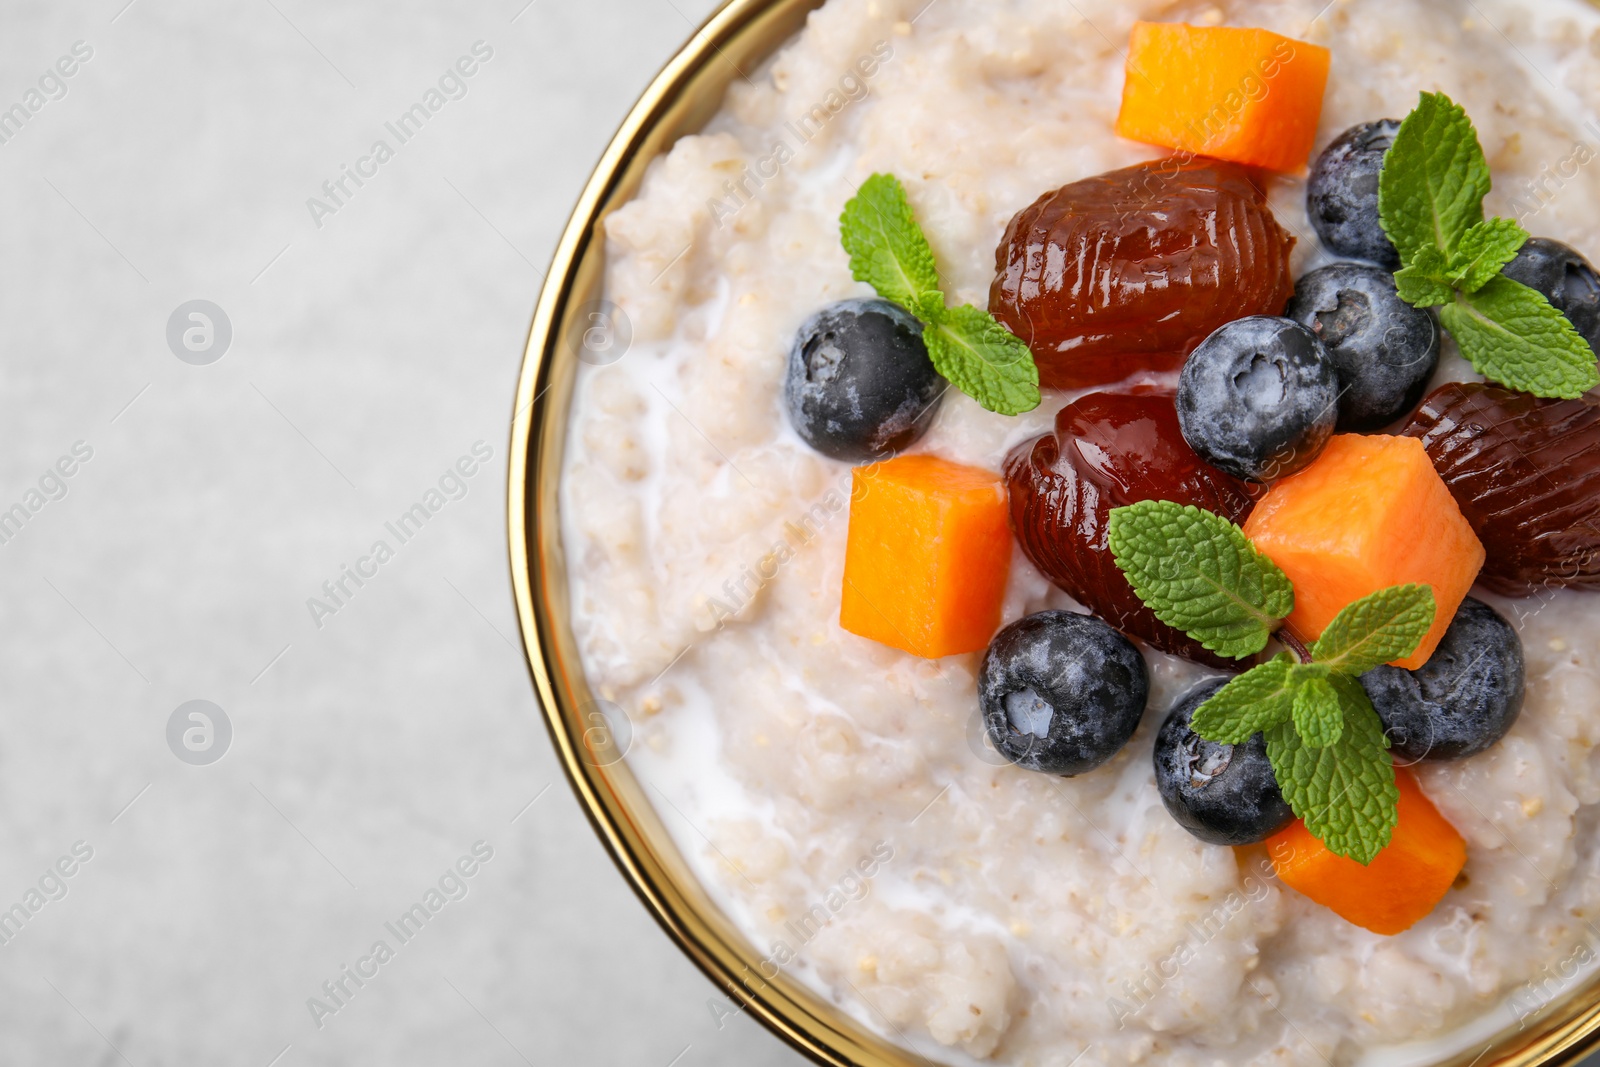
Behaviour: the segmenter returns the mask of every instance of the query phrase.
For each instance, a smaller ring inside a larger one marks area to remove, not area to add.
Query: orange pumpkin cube
[[[1409,669],[1420,668],[1432,655],[1484,564],[1485,551],[1418,439],[1392,436],[1335,435],[1310,467],[1271,486],[1243,527],[1256,547],[1280,566],[1295,585],[1295,608],[1288,620],[1290,630],[1307,642],[1314,641],[1341,610],[1356,600],[1390,586],[1422,582],[1431,586],[1438,604],[1434,624],[1413,655],[1394,664]]]
[[[1259,29],[1137,22],[1131,34],[1117,133],[1130,139],[1287,173],[1303,171],[1314,144],[1332,57],[1328,49]]]
[[[1012,551],[1006,482],[997,474],[926,455],[909,455],[856,468],[853,477],[840,621],[845,630],[928,659],[984,649],[998,628]]]
[[[1399,790],[1398,821],[1389,844],[1366,866],[1330,851],[1297,820],[1265,841],[1276,872],[1282,882],[1352,923],[1379,934],[1392,935],[1404,931],[1429,914],[1453,884],[1467,860],[1465,842],[1457,830],[1436,810],[1408,771],[1396,767],[1396,782]]]

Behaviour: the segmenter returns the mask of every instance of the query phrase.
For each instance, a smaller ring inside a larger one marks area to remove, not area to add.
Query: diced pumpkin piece
[[[1284,883],[1352,923],[1379,934],[1392,935],[1404,931],[1430,913],[1453,884],[1467,860],[1464,838],[1435,808],[1406,769],[1395,768],[1398,791],[1398,821],[1389,844],[1366,866],[1330,851],[1297,820],[1266,841],[1277,875]]]
[[[927,455],[909,455],[856,468],[853,477],[840,621],[845,630],[929,659],[984,649],[998,628],[1012,551],[1006,484],[998,474]]]
[[[1328,49],[1257,28],[1197,27],[1179,23],[1137,22],[1132,30],[1117,133],[1130,139],[1287,173],[1303,171],[1314,144],[1332,57]]]
[[[1486,552],[1417,439],[1391,436],[1336,435],[1310,467],[1275,484],[1263,497],[1243,527],[1248,537],[1289,576],[1295,587],[1295,608],[1288,620],[1289,629],[1307,642],[1315,640],[1344,606],[1392,585],[1419,583],[1431,585],[1438,605],[1434,624],[1413,655],[1394,664],[1409,669],[1420,668],[1431,656],[1482,568]]]

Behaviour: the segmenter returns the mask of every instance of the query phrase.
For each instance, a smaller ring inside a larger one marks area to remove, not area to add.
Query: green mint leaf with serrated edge
[[[1404,119],[1386,155],[1379,180],[1379,209],[1381,225],[1399,252],[1403,263],[1409,267],[1420,249],[1433,248],[1451,256],[1464,235],[1483,219],[1482,201],[1491,188],[1490,169],[1474,128],[1464,110],[1442,93],[1422,93],[1417,107]]]
[[[1261,652],[1280,623],[1294,608],[1293,586],[1278,566],[1256,549],[1238,526],[1211,512],[1166,501],[1142,501],[1110,512],[1108,539],[1112,555],[1142,602],[1163,622],[1189,635],[1210,651],[1240,660]]]
[[[1196,709],[1191,720],[1191,728],[1201,737],[1220,744],[1242,744],[1256,733],[1290,720],[1294,693],[1288,678],[1296,661],[1290,653],[1285,652],[1231,680]]]
[[[1292,707],[1292,720],[1296,731],[1306,746],[1321,748],[1336,743],[1343,734],[1343,707],[1329,677],[1312,677],[1302,680],[1295,689]]]
[[[1390,586],[1345,606],[1327,626],[1310,652],[1316,664],[1346,675],[1360,675],[1378,666],[1412,655],[1431,629],[1436,618],[1437,604],[1433,588],[1425,584]]]
[[[1514,219],[1495,218],[1476,224],[1463,236],[1446,272],[1450,281],[1468,293],[1475,293],[1498,275],[1504,267],[1512,261],[1530,236]]]
[[[1400,297],[1418,308],[1440,307],[1440,323],[1452,334],[1463,356],[1490,381],[1545,398],[1575,399],[1600,383],[1595,355],[1570,323],[1543,295],[1500,274],[1529,237],[1515,220],[1484,218],[1482,202],[1492,186],[1489,167],[1474,127],[1463,109],[1441,93],[1422,93],[1418,105],[1403,122],[1386,154],[1379,178],[1379,222],[1399,252],[1403,266],[1395,275]]]
[[[989,410],[1005,415],[1016,415],[1037,407],[1041,400],[1038,372],[1028,346],[995,320],[988,312],[967,304],[947,309],[924,329],[923,339],[936,371]]]
[[[1389,842],[1397,819],[1398,796],[1392,761],[1378,716],[1356,677],[1332,673],[1327,681],[1338,697],[1344,721],[1337,741],[1320,747],[1312,747],[1299,735],[1293,723],[1283,723],[1266,730],[1267,750],[1279,787],[1294,813],[1305,822],[1306,829],[1335,853],[1368,865]]]
[[[861,184],[855,197],[847,202],[840,219],[841,241],[850,258],[852,277],[872,286],[880,296],[917,314],[928,294],[940,294],[941,286],[933,252],[915,217],[903,185],[891,174],[873,174]]]
[[[1399,297],[1417,308],[1431,308],[1448,302],[1454,297],[1455,287],[1447,275],[1449,263],[1443,252],[1432,248],[1423,248],[1414,256],[1410,264],[1394,274]]]
[[[1600,383],[1595,353],[1567,319],[1539,292],[1500,274],[1474,293],[1459,293],[1440,310],[1441,322],[1455,339],[1462,355],[1485,377],[1513,389],[1548,398],[1576,399]]]
[[[904,186],[894,175],[878,173],[869,177],[846,204],[840,218],[841,243],[849,255],[852,277],[873,287],[881,297],[905,308],[924,324],[924,340],[936,371],[987,409],[1011,416],[1036,408],[1041,400],[1037,367],[1028,346],[984,310],[969,305],[947,308],[931,246],[916,220]]]

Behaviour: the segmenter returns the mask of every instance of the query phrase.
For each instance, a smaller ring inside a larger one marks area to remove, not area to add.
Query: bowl
[[[534,312],[517,387],[508,456],[508,541],[515,603],[533,685],[562,766],[589,820],[626,879],[663,928],[731,1001],[729,1012],[745,1010],[815,1062],[842,1067],[908,1067],[933,1063],[884,1038],[780,969],[770,977],[761,967],[765,956],[724,915],[697,880],[624,757],[627,742],[588,687],[569,619],[569,589],[556,500],[576,369],[583,357],[627,340],[615,335],[626,328],[601,298],[604,264],[603,219],[637,192],[648,164],[684,135],[696,132],[718,111],[730,82],[760,64],[795,33],[822,0],[728,0],[691,37],[645,90],[604,152],[563,231]],[[1467,1048],[1428,1058],[1425,1045],[1403,1061],[1409,1067],[1525,1067],[1574,1063],[1600,1042],[1600,980],[1594,980],[1519,1026],[1482,1035]]]

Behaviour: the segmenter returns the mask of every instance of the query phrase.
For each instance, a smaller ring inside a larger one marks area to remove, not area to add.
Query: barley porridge
[[[1517,598],[1475,591],[1516,627],[1526,656],[1526,703],[1508,736],[1478,756],[1414,767],[1421,789],[1466,842],[1466,871],[1427,918],[1394,937],[1370,933],[1283,885],[1263,848],[1206,845],[1166,813],[1150,758],[1168,707],[1217,669],[1144,646],[1150,704],[1127,746],[1093,773],[1064,777],[1020,770],[987,743],[977,701],[981,653],[922,658],[840,629],[853,468],[807,447],[785,418],[784,377],[791,340],[817,307],[873,292],[855,280],[840,240],[840,210],[871,173],[898,174],[933,247],[950,302],[988,306],[997,245],[1013,217],[1047,190],[1164,155],[1114,133],[1130,31],[1137,20],[1264,28],[1330,49],[1333,59],[1315,140],[1319,149],[1354,124],[1408,113],[1420,91],[1445,90],[1472,115],[1495,178],[1487,210],[1594,253],[1600,248],[1600,11],[1574,0],[1333,0],[1005,0],[829,0],[773,59],[732,86],[716,119],[654,163],[637,198],[608,217],[605,294],[630,320],[633,344],[618,361],[580,369],[560,497],[576,634],[591,687],[631,722],[630,761],[705,887],[762,952],[872,1028],[934,1060],[1038,1065],[1426,1063],[1516,1022],[1594,969],[1600,885],[1600,597],[1565,588]],[[1038,408],[1007,418],[950,389],[914,450],[994,472],[1087,389],[1046,389]],[[1295,277],[1329,260],[1308,218],[1304,178],[1278,176],[1270,182],[1269,210],[1292,237]],[[1001,621],[1079,606],[1015,548]],[[1479,379],[1448,339],[1433,383]]]

